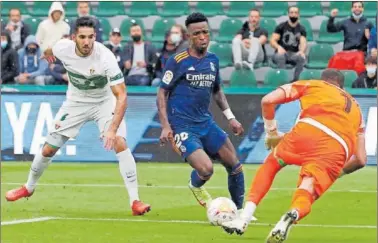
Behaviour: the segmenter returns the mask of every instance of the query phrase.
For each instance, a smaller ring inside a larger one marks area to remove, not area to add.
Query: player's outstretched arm
[[[163,146],[167,141],[168,143],[170,139],[173,139],[173,132],[169,123],[167,113],[167,100],[169,93],[169,91],[165,89],[161,88],[160,87],[157,96],[157,103],[159,118],[162,128],[162,132],[160,137],[160,141]]]
[[[124,115],[126,111],[127,105],[127,100],[126,87],[124,82],[111,86],[111,89],[113,93],[116,98],[116,104],[112,121],[109,128],[104,137],[104,147],[109,150],[113,149],[117,131],[124,117]]]
[[[230,108],[226,97],[222,89],[220,88],[213,94],[213,98],[217,104],[220,109],[222,110],[224,115],[225,115],[229,122],[229,125],[231,129],[234,133],[236,135],[240,135],[244,133],[244,130],[241,124],[237,121]]]
[[[365,137],[364,133],[359,133],[357,137],[357,144],[355,153],[348,162],[346,162],[339,177],[341,177],[347,174],[350,174],[362,168],[366,165],[367,159],[366,151],[365,146]]]

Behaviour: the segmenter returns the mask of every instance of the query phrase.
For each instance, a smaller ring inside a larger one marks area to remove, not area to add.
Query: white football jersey
[[[96,102],[100,102],[113,96],[110,86],[124,82],[124,77],[122,72],[119,67],[115,56],[109,49],[99,42],[94,42],[93,50],[90,56],[84,57],[78,56],[75,51],[76,43],[70,40],[62,39],[55,44],[52,49],[54,56],[61,60],[67,72],[69,79],[67,94],[67,100],[71,101],[86,102],[91,103]]]

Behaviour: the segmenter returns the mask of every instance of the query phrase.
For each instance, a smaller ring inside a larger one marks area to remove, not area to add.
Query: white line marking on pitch
[[[46,186],[53,187],[57,186],[78,187],[101,187],[105,188],[112,187],[124,187],[124,185],[120,184],[76,184],[54,183],[39,183],[38,186]],[[139,185],[139,188],[155,188],[176,189],[186,189],[189,187],[185,186],[162,185],[153,185],[149,186],[145,185]],[[328,191],[331,192],[342,192],[363,193],[377,193],[377,190],[344,190],[332,189]],[[271,190],[280,191],[293,191],[297,188],[271,188]],[[210,189],[225,189],[228,187],[226,186],[223,187],[219,186],[208,186],[205,188]],[[21,185],[24,183],[7,182],[3,182],[2,185]]]
[[[11,225],[27,223],[39,222],[46,221],[54,219],[56,219],[56,217],[38,217],[40,218],[23,219],[14,220],[1,222],[1,225]]]
[[[64,220],[90,221],[109,221],[130,222],[140,222],[161,223],[173,223],[194,224],[206,224],[210,225],[209,222],[205,221],[189,220],[160,220],[138,219],[121,219],[113,218],[115,219],[109,218],[85,218],[57,217],[57,219]],[[331,225],[309,224],[298,224],[294,226],[297,227],[310,227],[331,228],[339,228],[370,229],[376,229],[377,227],[378,226],[366,225]],[[252,225],[265,226],[271,226],[275,224],[263,223],[251,223]]]

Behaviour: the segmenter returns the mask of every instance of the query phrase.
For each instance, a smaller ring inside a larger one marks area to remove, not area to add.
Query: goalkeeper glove
[[[278,131],[277,128],[276,120],[268,120],[264,119],[264,126],[266,135],[265,138],[265,145],[268,150],[274,149],[278,144],[280,142],[284,135],[284,133]]]

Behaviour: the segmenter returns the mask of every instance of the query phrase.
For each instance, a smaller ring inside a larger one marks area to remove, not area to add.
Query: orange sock
[[[256,174],[254,178],[249,192],[249,196],[248,201],[250,201],[258,205],[260,202],[264,197],[269,190],[278,171],[282,168],[283,168],[274,157],[271,153],[266,159],[263,165],[258,169]]]
[[[306,216],[310,213],[312,204],[313,204],[314,200],[312,195],[311,194],[311,193],[304,189],[297,189],[294,194],[293,199],[291,206],[291,209],[295,209],[297,210],[299,214],[298,221]]]

